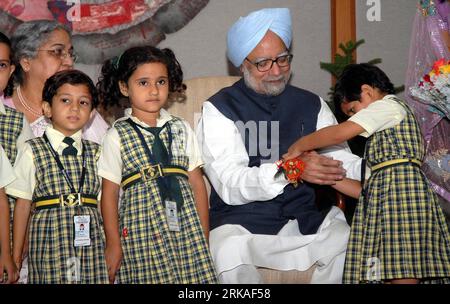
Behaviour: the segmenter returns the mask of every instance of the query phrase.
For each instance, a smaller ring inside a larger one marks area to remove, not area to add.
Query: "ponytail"
[[[105,61],[102,67],[100,76],[96,86],[99,94],[99,100],[102,107],[106,109],[114,106],[118,106],[123,96],[120,91],[119,84],[118,73],[116,67],[116,63],[118,56],[113,58]]]

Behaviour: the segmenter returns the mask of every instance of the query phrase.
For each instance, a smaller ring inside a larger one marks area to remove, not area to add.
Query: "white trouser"
[[[315,264],[316,266],[310,283],[341,283],[348,239],[350,229],[341,210],[334,206],[328,214],[319,228],[317,233],[313,235],[303,235],[299,232],[297,220],[290,220],[277,235],[268,235],[252,234],[240,225],[224,225],[212,230],[210,234],[210,247],[220,282],[225,283],[261,283],[262,279],[256,267],[260,267],[278,270],[292,270],[305,271]]]

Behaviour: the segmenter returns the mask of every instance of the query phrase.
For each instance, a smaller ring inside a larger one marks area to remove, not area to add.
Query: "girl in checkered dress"
[[[417,122],[410,108],[393,94],[395,89],[388,77],[377,67],[367,64],[352,64],[345,68],[336,85],[335,92],[335,102],[339,102],[344,113],[351,116],[349,120],[336,126],[328,127],[298,140],[284,157],[290,158],[296,156],[302,152],[343,142],[357,135],[368,137],[365,149],[365,157],[371,175],[363,184],[363,188],[353,219],[344,270],[343,283],[372,283],[376,282],[395,283],[450,283],[450,234],[436,196],[420,167],[424,154],[424,144]],[[358,187],[344,181],[337,184],[337,188],[344,192],[349,189],[358,190]]]
[[[14,173],[9,161],[1,145],[0,146],[0,283],[14,283],[18,278],[18,272],[10,254],[11,250],[10,243],[10,213],[8,200],[5,192],[4,187],[9,184],[14,180]]]
[[[217,283],[216,275],[208,246],[208,205],[205,186],[200,167],[202,162],[193,130],[186,121],[172,116],[163,109],[168,100],[169,94],[184,90],[181,67],[171,50],[145,46],[128,49],[120,56],[105,62],[98,86],[102,102],[106,107],[118,104],[120,99],[128,98],[131,108],[125,111],[125,117],[118,119],[105,136],[99,163],[99,173],[102,177],[102,207],[106,236],[106,257],[109,273],[110,282],[127,283]],[[119,206],[119,189],[123,190]]]
[[[11,44],[9,38],[0,32],[0,144],[4,149],[4,158],[10,162],[10,166],[14,163],[17,153],[17,147],[21,145],[28,139],[32,137],[31,130],[24,116],[15,110],[8,107],[4,106],[5,95],[7,90],[7,85],[11,75],[16,68],[12,63]],[[2,241],[9,241],[11,228],[14,203],[14,199],[8,196],[5,202],[2,198],[2,205],[1,220],[2,224],[1,233],[8,237]],[[10,264],[7,258],[10,254],[10,244],[5,243],[0,249],[0,253],[2,257],[2,263],[7,270],[9,276],[7,280],[9,282],[16,280],[12,275],[16,272],[12,270],[16,266]],[[0,266],[0,278],[2,277],[4,268]],[[1,168],[3,174],[7,174],[8,170],[5,168]],[[7,210],[2,208],[4,207],[9,209]]]
[[[104,234],[97,199],[101,187],[96,164],[100,151],[98,144],[81,139],[81,130],[90,118],[91,112],[97,103],[97,91],[89,77],[80,71],[72,70],[57,73],[46,81],[43,93],[43,108],[45,116],[53,122],[47,127],[43,136],[29,140],[19,152],[14,169],[17,178],[7,189],[7,193],[18,198],[14,214],[13,259],[20,270],[23,244],[32,202],[37,209],[32,213],[29,233],[29,268],[28,283],[44,284],[49,283],[108,283],[107,270],[104,255]]]

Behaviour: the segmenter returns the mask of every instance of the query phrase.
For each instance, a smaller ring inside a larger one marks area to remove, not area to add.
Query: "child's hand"
[[[116,274],[120,266],[122,259],[123,256],[122,251],[120,244],[118,245],[112,245],[106,246],[105,255],[106,262],[108,271],[108,273],[110,284],[114,284]]]
[[[0,283],[7,284],[15,283],[19,278],[19,273],[10,255],[6,254],[2,254],[0,261]],[[4,281],[4,271],[6,271],[7,275],[7,279],[8,280]]]
[[[292,146],[287,150],[289,151],[282,156],[282,157],[284,160],[288,160],[296,158],[300,156],[301,156],[304,151],[301,151]]]

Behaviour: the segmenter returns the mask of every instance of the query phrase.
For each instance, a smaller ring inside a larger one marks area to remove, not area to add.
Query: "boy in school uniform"
[[[88,121],[92,110],[97,105],[97,92],[94,85],[88,76],[77,70],[58,72],[47,80],[43,92],[43,104],[44,114],[52,121],[52,125],[48,126],[43,136],[29,140],[19,152],[14,170],[18,179],[7,188],[8,194],[18,197],[14,215],[13,259],[19,269],[22,263],[21,256],[32,202],[36,207],[36,211],[32,214],[29,232],[29,268],[28,283],[48,284],[75,283],[108,283],[108,278],[104,254],[104,234],[101,222],[97,199],[100,192],[100,179],[97,173],[97,161],[100,151],[99,145],[81,138],[81,130]]]

